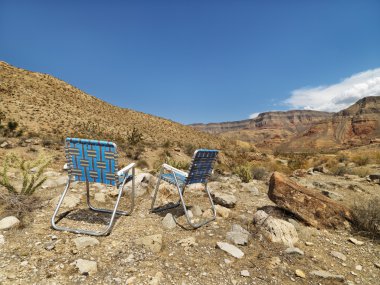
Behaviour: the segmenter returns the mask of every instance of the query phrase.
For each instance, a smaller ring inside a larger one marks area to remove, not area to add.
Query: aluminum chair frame
[[[216,211],[214,203],[212,199],[211,194],[207,186],[208,179],[211,175],[213,167],[217,157],[218,151],[212,150],[199,149],[195,151],[192,160],[188,173],[182,171],[167,164],[163,164],[160,170],[153,197],[151,205],[151,213],[159,212],[178,207],[182,204],[183,210],[185,214],[186,219],[189,225],[194,229],[196,229],[216,219]],[[193,182],[191,177],[196,167],[197,161],[197,156],[198,152],[214,152],[215,154],[214,158],[211,158],[212,162],[211,162],[209,171],[208,173],[204,173],[203,177],[199,179],[204,186],[204,189],[208,196],[211,208],[213,214],[212,218],[204,220],[198,223],[193,223],[188,213],[187,207],[184,198],[184,194],[186,187],[191,184],[197,183],[198,182]],[[180,198],[176,204],[163,207],[154,207],[159,189],[159,186],[165,171],[169,172],[173,175],[174,181],[171,182],[167,180],[163,180],[175,186],[178,192]],[[181,184],[179,180],[181,176],[185,178]]]
[[[65,188],[58,202],[55,210],[51,219],[51,227],[56,230],[96,236],[108,235],[112,229],[116,215],[129,215],[133,212],[135,195],[135,163],[132,163],[122,169],[115,174],[115,179],[114,183],[109,182],[104,184],[116,184],[116,187],[119,189],[117,198],[113,209],[97,208],[92,205],[90,200],[89,189],[90,181],[89,183],[87,175],[85,181],[86,185],[86,200],[88,208],[93,211],[112,214],[108,225],[103,230],[97,231],[58,226],[56,221],[56,217],[67,193],[69,192],[71,182],[75,179],[75,174],[71,174],[72,166],[72,157],[68,150],[65,151],[67,156],[69,177]],[[131,201],[131,205],[128,211],[117,210],[118,206],[120,202],[125,184],[132,179],[132,188],[130,196]],[[107,142],[75,139],[68,138],[66,141],[71,140],[76,140],[80,143],[90,142],[95,143],[93,142],[112,144],[115,150],[115,155],[117,155],[117,148],[116,144]],[[115,159],[115,165],[117,165],[117,161]],[[128,175],[131,170],[132,174]]]

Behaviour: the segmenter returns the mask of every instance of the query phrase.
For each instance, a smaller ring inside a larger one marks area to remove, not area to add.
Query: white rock
[[[244,229],[239,225],[238,224],[234,224],[231,229],[231,231],[227,233],[226,238],[228,240],[232,242],[237,245],[247,245],[248,243],[249,236],[249,232]]]
[[[333,279],[341,281],[344,281],[344,277],[343,275],[339,275],[333,274],[327,271],[324,271],[321,270],[317,271],[311,271],[310,274],[321,278],[329,279]]]
[[[163,227],[167,229],[174,229],[176,227],[176,223],[174,219],[172,214],[170,213],[169,213],[163,218],[162,223]]]
[[[300,249],[296,247],[290,247],[286,249],[285,252],[287,254],[295,254],[304,255],[304,252]]]
[[[265,237],[272,242],[280,242],[287,246],[292,247],[298,240],[298,235],[296,230],[294,226],[290,223],[283,220],[274,218],[270,216],[263,211],[259,209],[254,215],[254,223],[260,230]]]
[[[50,179],[52,178],[48,179],[41,185],[42,190],[43,189],[45,189],[57,187],[58,185],[55,179]]]
[[[248,277],[250,276],[250,274],[248,270],[242,270],[241,272],[241,276]]]
[[[75,264],[81,274],[85,274],[92,275],[97,272],[97,262],[95,261],[81,259],[77,259],[75,262]]]
[[[73,241],[75,244],[77,249],[80,250],[81,250],[85,248],[90,246],[94,246],[99,244],[99,242],[96,238],[92,237],[84,236],[83,237],[79,237],[74,239]]]
[[[256,186],[251,182],[249,183],[242,183],[243,189],[245,191],[250,193],[251,195],[256,196],[260,195],[260,192]]]
[[[126,285],[130,284],[134,284],[135,283],[137,278],[134,276],[129,278],[126,280]]]
[[[212,194],[213,202],[227,208],[231,208],[235,207],[237,199],[236,198],[234,195],[217,192],[213,192]]]
[[[228,218],[231,211],[231,210],[225,207],[219,205],[215,205],[215,208],[217,216],[219,216],[224,218]],[[203,212],[206,213],[206,212],[207,211]]]
[[[339,252],[335,251],[331,251],[330,254],[335,257],[341,260],[346,261],[347,259],[347,257],[343,254]]]
[[[356,270],[360,271],[364,268],[360,265],[356,265],[355,268]]]
[[[217,242],[217,247],[228,253],[234,257],[239,259],[243,257],[244,255],[244,254],[240,249],[235,246],[225,242]]]
[[[61,186],[66,185],[68,181],[68,177],[66,175],[64,176],[59,177],[56,179],[56,183],[58,187]]]
[[[349,241],[356,245],[362,245],[365,243],[362,241],[360,241],[352,237],[348,239],[350,240]]]
[[[19,225],[20,223],[19,219],[18,219],[14,216],[10,216],[6,217],[1,220],[0,221],[0,230],[7,230],[15,227]]]

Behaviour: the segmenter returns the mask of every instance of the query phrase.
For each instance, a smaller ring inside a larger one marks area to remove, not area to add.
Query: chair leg
[[[153,213],[159,212],[167,210],[178,207],[180,205],[180,201],[179,201],[173,205],[168,206],[164,207],[158,207],[154,208],[154,207],[159,189],[159,187],[161,180],[161,176],[163,173],[164,168],[161,168],[158,178],[155,188],[154,194],[151,205],[151,210],[149,210]]]
[[[115,204],[109,223],[104,230],[100,231],[95,231],[79,229],[58,226],[55,221],[56,216],[60,208],[65,196],[67,193],[69,189],[70,184],[70,180],[69,180],[63,193],[58,203],[55,211],[51,220],[51,224],[53,228],[60,231],[64,231],[71,232],[79,234],[85,234],[97,236],[107,235],[111,230],[114,222],[115,216],[117,213],[117,208],[119,204],[122,194],[123,188],[120,188],[119,191],[116,203]]]
[[[211,205],[211,208],[213,212],[213,216],[211,219],[207,219],[199,223],[192,223],[190,218],[188,214],[187,208],[184,200],[184,196],[183,194],[185,189],[181,189],[183,190],[181,191],[180,187],[177,186],[177,188],[180,198],[180,200],[182,204],[186,219],[190,226],[194,229],[196,229],[216,219],[216,212],[214,204],[210,193],[207,186],[207,182],[205,185],[205,190],[208,195],[209,200]]]
[[[127,211],[118,210],[115,214],[122,215],[130,215],[132,212],[134,208],[135,190],[135,170],[136,169],[132,168],[132,190],[130,196],[131,202],[131,206],[129,210]],[[108,213],[113,213],[113,211],[108,209],[100,208],[93,207],[90,200],[89,189],[89,183],[87,182],[86,181],[87,200],[87,204],[90,209],[97,212]],[[118,187],[123,191],[123,190],[126,183],[126,179],[125,178],[121,186]]]

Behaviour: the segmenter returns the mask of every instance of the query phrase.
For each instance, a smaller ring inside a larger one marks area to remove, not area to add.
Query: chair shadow
[[[106,225],[108,225],[110,221],[111,215],[111,214],[99,212],[95,212],[95,211],[88,209],[79,209],[75,210],[71,210],[61,213],[58,217],[57,223],[58,222],[64,218],[75,221],[80,221],[93,224]],[[115,222],[119,219],[121,215],[116,214],[114,222]]]

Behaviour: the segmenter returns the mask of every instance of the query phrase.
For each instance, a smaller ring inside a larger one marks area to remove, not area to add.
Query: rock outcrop
[[[274,172],[271,177],[268,194],[269,198],[280,207],[294,214],[308,225],[318,228],[340,228],[344,226],[352,219],[350,211],[344,206],[330,199],[316,191],[304,187],[299,185],[282,174],[278,172]]]

